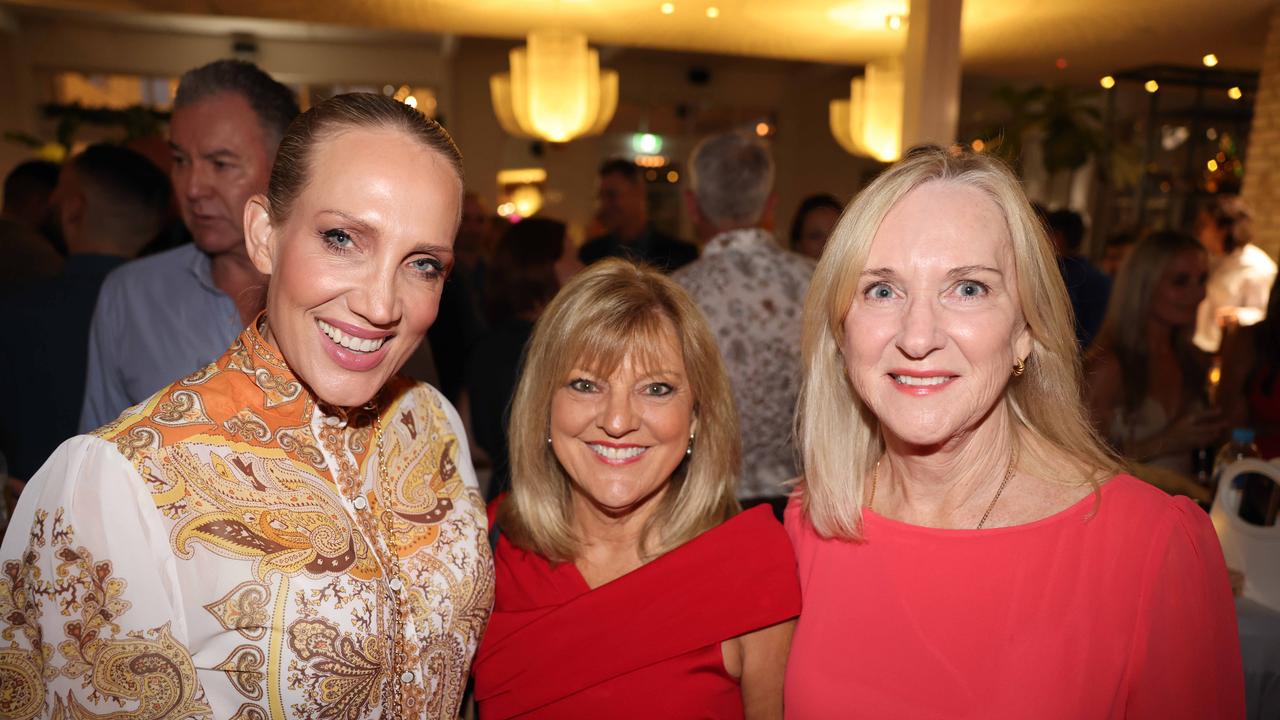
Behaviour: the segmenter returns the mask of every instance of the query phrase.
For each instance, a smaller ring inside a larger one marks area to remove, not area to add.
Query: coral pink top
[[[825,540],[816,535],[794,500],[787,510],[786,525],[797,553],[803,602],[786,673],[786,717],[808,720],[827,718],[1026,718],[1075,720],[1109,718],[1243,718],[1243,676],[1233,601],[1222,553],[1207,515],[1186,498],[1173,498],[1130,476],[1117,476],[1102,486],[1100,505],[1094,495],[1048,518],[1020,526],[973,531],[932,529],[899,523],[864,510],[865,543]]]

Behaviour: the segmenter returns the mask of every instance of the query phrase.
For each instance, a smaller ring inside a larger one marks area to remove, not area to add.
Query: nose
[[[189,201],[194,201],[205,197],[209,194],[211,185],[210,173],[206,167],[207,163],[194,160],[178,170],[176,174],[180,175],[175,184],[180,192],[183,192]]]
[[[901,318],[901,325],[896,342],[899,349],[908,359],[921,360],[944,345],[944,340],[939,315],[940,309],[935,301],[929,298],[913,297],[907,303]]]
[[[638,428],[638,416],[633,405],[633,398],[629,388],[616,383],[609,386],[604,398],[604,402],[598,422],[599,426],[611,437],[622,437]]]
[[[351,310],[365,319],[372,325],[385,328],[398,322],[400,309],[398,303],[397,280],[398,264],[386,263],[371,263],[368,270],[361,279],[359,288],[353,294],[349,306]]]

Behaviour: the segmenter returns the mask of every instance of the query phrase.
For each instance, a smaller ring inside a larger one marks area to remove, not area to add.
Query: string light
[[[1102,88],[1109,90],[1115,87],[1116,82],[1113,76],[1107,75],[1100,78],[1100,84]]]
[[[1235,87],[1231,87],[1227,92],[1230,99],[1235,100],[1240,100],[1242,97],[1242,90],[1237,86]]]
[[[1207,67],[1215,67],[1218,63],[1218,59],[1216,55],[1212,53],[1210,53],[1203,56],[1202,60],[1203,64]]]
[[[1148,80],[1144,85],[1145,90],[1149,93],[1153,93],[1157,92],[1159,88],[1159,84],[1154,80]]]

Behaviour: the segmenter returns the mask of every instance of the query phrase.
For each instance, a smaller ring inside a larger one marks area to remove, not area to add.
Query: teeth
[[[902,375],[892,375],[896,383],[912,386],[934,386],[942,384],[950,379],[948,376],[922,377],[917,377]]]
[[[623,460],[632,458],[638,456],[648,448],[642,447],[616,448],[598,444],[589,444],[589,447],[596,453],[607,459],[614,460]]]
[[[346,334],[337,328],[321,320],[316,320],[319,326],[325,334],[337,344],[354,351],[368,353],[379,349],[385,342],[387,338],[367,339],[357,338]]]

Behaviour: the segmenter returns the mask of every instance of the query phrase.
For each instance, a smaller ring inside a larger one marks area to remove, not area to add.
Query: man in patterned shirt
[[[769,501],[780,515],[788,491],[784,481],[797,475],[798,466],[792,441],[792,420],[800,382],[800,337],[803,302],[815,264],[812,260],[783,249],[766,228],[772,226],[774,164],[769,148],[755,136],[734,132],[707,137],[696,146],[688,164],[692,190],[686,193],[686,203],[704,247],[700,258],[673,275],[703,310],[715,335],[730,377],[740,418],[743,449],[743,475],[738,496],[746,506]]]

